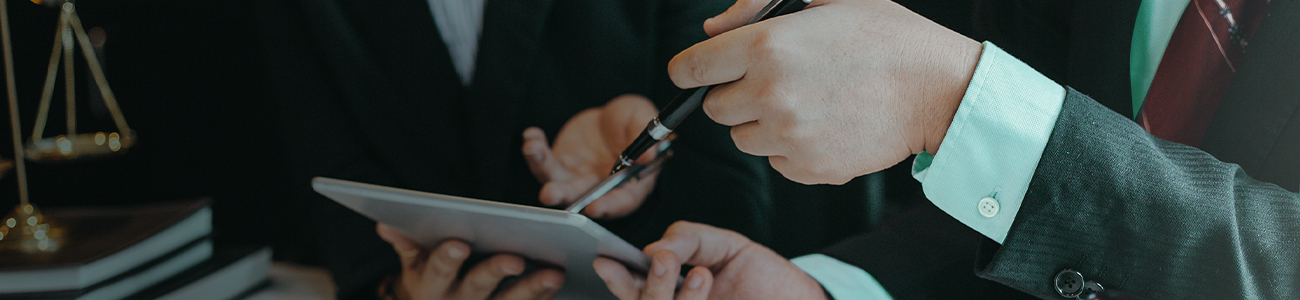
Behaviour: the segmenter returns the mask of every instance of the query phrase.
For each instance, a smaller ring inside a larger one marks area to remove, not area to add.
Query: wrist
[[[958,109],[973,75],[983,49],[982,44],[958,34],[960,38],[954,41],[949,49],[954,49],[946,54],[940,66],[932,69],[941,73],[936,76],[942,80],[937,86],[941,88],[937,95],[928,98],[925,108],[927,112],[923,117],[922,128],[924,128],[924,144],[922,150],[933,155],[937,153]]]

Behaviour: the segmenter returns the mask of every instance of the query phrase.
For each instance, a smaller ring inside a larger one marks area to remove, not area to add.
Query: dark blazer
[[[1132,122],[1128,71],[1130,40],[1139,1],[1097,0],[1091,1],[976,1],[971,36],[993,42],[1068,88],[1062,110],[1014,224],[1003,244],[992,242],[928,204],[872,232],[824,250],[826,254],[864,268],[898,299],[978,298],[997,299],[1029,298],[1062,299],[1055,291],[1054,275],[1065,268],[1080,271],[1087,280],[1146,299],[1300,299],[1300,164],[1300,74],[1300,1],[1275,0],[1254,38],[1200,149],[1155,139]]]
[[[641,94],[664,103],[678,92],[666,76],[666,63],[677,52],[706,37],[701,28],[703,20],[724,11],[730,2],[687,0],[641,1],[571,0],[487,1],[473,84],[462,86],[424,0],[369,1],[351,0],[304,0],[264,3],[263,27],[271,75],[286,118],[284,131],[303,174],[299,179],[304,195],[303,212],[314,220],[304,229],[314,233],[321,261],[333,274],[340,298],[373,297],[377,280],[398,270],[394,250],[375,235],[373,222],[308,191],[308,176],[326,176],[419,190],[530,205],[535,205],[539,186],[520,154],[523,129],[537,125],[553,137],[568,119],[583,109],[599,106],[622,94]],[[703,114],[695,114],[680,127],[674,158],[665,165],[651,197],[634,215],[602,224],[638,247],[658,239],[673,220],[693,220],[732,229],[766,243],[773,205],[764,187],[769,180],[764,160],[740,153],[729,140],[728,128],[713,123]]]

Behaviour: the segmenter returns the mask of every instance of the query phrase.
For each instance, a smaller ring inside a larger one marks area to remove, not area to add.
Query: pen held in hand
[[[624,168],[631,166],[636,158],[665,136],[673,132],[678,125],[692,112],[699,107],[707,94],[715,85],[687,89],[683,91],[663,108],[659,116],[651,120],[645,129],[621,154],[610,173],[615,174]],[[751,19],[746,25],[801,10],[809,4],[812,0],[773,0]]]
[[[571,205],[565,210],[571,213],[579,213],[588,205],[592,202],[625,183],[637,181],[644,177],[652,175],[660,169],[665,161],[673,155],[671,150],[663,149],[657,157],[652,161],[643,165],[635,165],[629,168],[616,172],[600,182]],[[666,147],[671,137],[660,145]]]

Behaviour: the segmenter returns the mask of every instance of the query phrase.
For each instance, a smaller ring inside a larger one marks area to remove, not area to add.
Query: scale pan
[[[62,163],[111,157],[125,153],[127,149],[134,145],[135,139],[134,133],[128,133],[125,137],[116,132],[107,133],[99,132],[92,134],[88,133],[69,136],[60,135],[46,138],[29,143],[25,150],[25,155],[28,160],[44,163]]]

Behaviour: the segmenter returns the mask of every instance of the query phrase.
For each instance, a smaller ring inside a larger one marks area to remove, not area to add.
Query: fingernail
[[[652,263],[653,267],[653,271],[656,276],[661,276],[665,275],[666,271],[666,267],[664,267],[662,262],[656,260],[656,261]]]
[[[521,265],[507,264],[508,265],[503,265],[501,268],[502,272],[509,274],[517,274],[523,271],[523,266]]]
[[[541,283],[544,288],[551,289],[555,289],[559,287],[558,283],[555,279],[551,278],[545,278],[547,279],[543,279]]]
[[[448,247],[446,254],[449,257],[453,259],[459,259],[464,258],[466,254],[464,250],[463,250],[458,247]]]
[[[703,282],[703,277],[697,274],[690,274],[690,278],[691,277],[688,281],[688,287],[691,289],[699,289]]]

